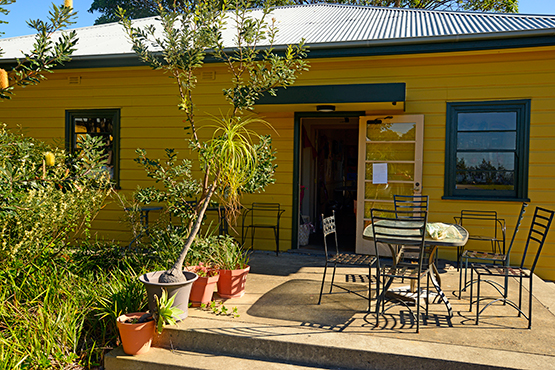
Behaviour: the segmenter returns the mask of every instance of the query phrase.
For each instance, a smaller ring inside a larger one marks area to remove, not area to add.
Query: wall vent
[[[77,85],[81,84],[81,76],[71,76],[69,77],[68,78],[68,83],[71,85]]]
[[[204,80],[215,80],[216,74],[216,72],[214,71],[203,71],[201,74],[201,79]]]

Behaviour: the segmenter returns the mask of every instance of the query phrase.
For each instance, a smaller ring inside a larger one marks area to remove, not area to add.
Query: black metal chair
[[[462,266],[459,270],[460,275],[459,278],[459,300],[461,297],[462,291],[466,291],[467,287],[474,282],[467,280],[468,261],[471,260],[485,264],[499,265],[508,266],[510,261],[510,254],[517,234],[526,210],[528,203],[523,203],[516,224],[508,249],[502,253],[487,252],[471,250],[465,250],[461,255],[460,259]],[[504,296],[507,297],[507,291],[505,291]],[[463,278],[463,268],[464,270],[464,281]],[[505,284],[505,288],[507,288],[507,284]]]
[[[429,198],[427,195],[394,195],[394,205],[395,211],[411,211],[408,213],[396,213],[396,218],[410,218],[414,216],[421,217],[421,212],[424,211],[428,212]],[[412,249],[406,246],[402,250],[405,258],[410,258],[419,259],[419,252],[420,252],[418,248],[412,248]]]
[[[251,230],[251,249],[254,249],[254,237],[256,229],[273,229],[276,245],[276,255],[279,255],[279,237],[280,219],[285,210],[281,208],[280,203],[252,203],[250,208],[245,209],[242,220],[242,243],[244,246],[245,239],[250,228]],[[245,225],[245,221],[248,217],[250,213],[250,224]]]
[[[540,207],[536,207],[520,265],[518,267],[504,266],[493,266],[481,264],[471,264],[471,281],[474,280],[474,273],[477,277],[477,296],[475,301],[473,301],[473,284],[470,285],[470,312],[472,309],[472,304],[476,301],[476,324],[478,324],[480,314],[487,308],[493,304],[500,301],[513,307],[518,311],[518,316],[524,316],[528,321],[528,329],[531,329],[532,319],[532,289],[533,275],[554,216],[555,212]],[[481,292],[480,290],[482,280],[495,288],[502,296],[490,302],[480,310],[480,302],[485,299],[480,297]],[[509,277],[516,278],[519,284],[519,296],[517,304],[503,295],[507,290],[506,284],[508,284]],[[526,278],[529,282],[528,291],[529,291],[528,310],[527,316],[522,309],[522,295],[523,283]],[[493,280],[495,278],[503,278],[503,283]],[[533,244],[536,246],[535,254],[531,249]],[[530,264],[527,258],[531,256],[534,257]],[[525,266],[530,266],[530,268],[525,268]],[[499,289],[500,286],[505,289]]]
[[[375,256],[363,254],[345,253],[340,253],[337,237],[335,218],[335,211],[332,210],[333,214],[325,219],[322,213],[325,254],[326,260],[318,304],[321,303],[328,265],[333,264],[333,273],[329,293],[331,294],[334,286],[336,287],[357,295],[368,300],[368,312],[371,308],[371,292],[372,278],[371,269],[376,260]],[[336,272],[336,268],[338,265],[353,266],[364,266],[368,268],[368,282],[369,286],[368,291],[368,297],[344,287],[334,284],[334,280]],[[328,248],[328,240],[332,235],[335,246],[335,255]]]
[[[371,214],[374,242],[387,244],[392,250],[393,260],[389,267],[379,255],[379,249],[376,245],[377,263],[377,289],[378,294],[376,302],[376,327],[379,327],[379,317],[387,311],[391,306],[386,309],[385,304],[386,299],[393,300],[409,309],[416,323],[416,332],[419,333],[420,319],[421,282],[422,278],[427,277],[427,288],[425,292],[429,292],[429,264],[431,257],[426,255],[424,242],[426,233],[427,211],[422,210],[417,213],[413,210],[402,211],[396,210],[371,209]],[[396,296],[386,297],[387,292],[393,283],[395,279],[411,280],[411,291],[415,289],[414,302],[416,309],[416,316],[410,307],[410,303],[406,297]],[[418,259],[416,264],[412,258],[406,261],[402,259],[404,247],[418,250]],[[428,298],[426,298],[426,317],[428,313]],[[395,253],[393,246],[397,246],[401,249]],[[398,260],[394,255],[400,256]]]
[[[428,211],[429,197],[426,195],[394,195],[394,203],[395,211],[413,211],[418,217],[420,211]],[[410,214],[402,214],[402,217],[410,217]],[[398,219],[400,217],[397,215]]]
[[[506,227],[505,220],[498,217],[497,211],[488,211],[462,210],[459,217],[454,217],[456,223],[466,228],[469,232],[469,240],[487,242],[491,243],[492,253],[505,253],[505,241]],[[461,263],[461,258],[464,248],[465,247],[457,247],[457,268],[460,269]],[[499,228],[501,232],[499,234]]]

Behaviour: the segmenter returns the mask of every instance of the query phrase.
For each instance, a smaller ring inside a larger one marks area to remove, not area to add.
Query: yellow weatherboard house
[[[370,223],[370,208],[392,208],[393,195],[429,195],[429,221],[452,223],[462,210],[493,211],[506,223],[506,248],[510,242],[522,202],[553,209],[555,205],[555,16],[437,11],[323,4],[277,7],[272,13],[279,30],[275,46],[279,49],[304,39],[309,48],[310,71],[303,73],[294,86],[278,91],[277,97],[264,96],[253,112],[269,121],[277,133],[264,125],[253,129],[262,134],[271,134],[277,153],[276,183],[262,193],[245,196],[243,203],[279,203],[284,212],[280,224],[280,251],[301,248],[300,225],[310,222],[318,232],[310,239],[310,248],[319,248],[321,214],[336,213],[338,232],[346,249],[363,253],[371,250],[361,231]],[[0,119],[15,129],[20,124],[28,135],[47,141],[62,139],[70,151],[84,132],[106,137],[109,169],[120,193],[129,194],[139,186],[151,185],[143,170],[134,161],[136,148],[145,148],[153,159],[163,157],[164,148],[175,148],[184,158],[189,154],[173,79],[140,63],[120,25],[116,23],[77,29],[79,40],[73,59],[33,89],[16,89],[17,100],[3,102]],[[228,107],[221,90],[230,85],[226,65],[207,60],[198,76],[198,85],[195,90],[197,107],[207,118]],[[123,210],[114,201],[100,213],[94,225],[99,236],[128,243],[133,237],[122,222]],[[5,52],[0,67],[7,70],[33,42],[33,36],[1,39],[0,46]],[[544,279],[555,280],[555,233],[550,233],[536,273]],[[520,261],[531,220],[532,209],[525,217],[512,249],[511,260]],[[275,249],[273,231],[261,231],[256,236],[255,249]],[[468,244],[469,249],[491,250],[489,243]],[[137,27],[156,23],[155,17],[134,21]],[[455,251],[441,250],[442,257],[456,259]]]

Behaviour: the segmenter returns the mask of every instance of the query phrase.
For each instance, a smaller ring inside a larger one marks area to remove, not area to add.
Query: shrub
[[[104,158],[100,153],[101,142],[96,138],[86,136],[80,144],[80,151],[73,155],[35,139],[11,132],[5,126],[0,126],[0,258],[3,263],[10,263],[15,260],[24,260],[31,261],[39,254],[47,251],[60,252],[69,240],[83,232],[86,237],[92,221],[104,203],[111,190],[109,175],[103,168]]]

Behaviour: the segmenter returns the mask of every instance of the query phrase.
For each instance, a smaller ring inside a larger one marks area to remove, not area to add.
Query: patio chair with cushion
[[[520,265],[518,267],[504,266],[493,266],[482,264],[471,264],[471,281],[474,280],[474,274],[476,274],[477,296],[475,301],[473,301],[473,284],[470,285],[470,312],[472,309],[472,304],[476,302],[476,324],[478,324],[480,315],[484,310],[493,304],[501,301],[515,308],[518,312],[518,316],[524,316],[528,321],[528,329],[531,329],[532,319],[532,292],[533,274],[537,264],[550,227],[554,216],[555,212],[540,207],[536,207]],[[480,310],[480,302],[486,298],[481,297],[481,281],[488,283],[493,287],[503,296],[490,302]],[[518,303],[514,302],[505,296],[509,277],[516,278],[519,285],[519,294]],[[522,308],[523,285],[525,280],[529,281],[528,290],[529,294],[528,305],[528,314],[525,314]],[[531,250],[535,244],[535,251]],[[503,282],[493,280],[497,278]],[[530,266],[528,269],[524,266]]]
[[[424,241],[426,233],[427,211],[422,210],[417,214],[412,210],[408,211],[372,209],[371,214],[374,242],[387,244],[392,250],[393,260],[379,258],[379,248],[376,248],[377,257],[377,287],[378,297],[376,301],[376,327],[379,327],[379,319],[392,305],[387,308],[385,304],[386,299],[402,305],[409,309],[416,324],[416,332],[419,333],[420,319],[420,303],[422,296],[421,282],[422,278],[427,277],[427,288],[425,292],[429,292],[429,264],[432,258],[426,255]],[[408,294],[387,294],[395,279],[407,279],[411,282]],[[416,249],[418,253],[417,261],[411,258],[406,260],[402,258],[398,259],[394,256],[402,257],[404,248]],[[416,307],[416,315],[410,307],[412,302]],[[428,300],[426,296],[426,317],[428,313]],[[400,250],[395,251],[394,245]]]
[[[489,252],[470,250],[465,250],[460,257],[461,265],[462,266],[459,270],[460,275],[459,278],[459,300],[461,297],[462,291],[465,291],[469,285],[475,283],[472,281],[467,281],[468,262],[471,260],[485,264],[499,265],[508,266],[510,261],[510,254],[517,234],[527,206],[527,203],[523,203],[517,221],[509,247],[506,252],[500,253]],[[505,291],[504,296],[507,297],[507,291]],[[464,280],[463,277],[463,269],[464,271]],[[505,284],[505,288],[507,288],[507,284]]]
[[[357,295],[368,300],[368,312],[371,308],[372,291],[371,286],[373,284],[371,270],[376,260],[376,257],[371,255],[350,253],[343,253],[339,251],[339,246],[337,236],[335,218],[335,211],[333,211],[332,216],[325,218],[322,213],[324,239],[325,257],[326,259],[319,299],[318,304],[321,303],[328,265],[333,265],[333,271],[329,294],[331,294],[334,286],[336,287]],[[368,297],[342,286],[334,284],[337,266],[363,266],[368,268]],[[328,238],[333,240],[335,247],[335,253],[330,249],[328,249]]]

